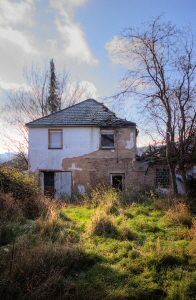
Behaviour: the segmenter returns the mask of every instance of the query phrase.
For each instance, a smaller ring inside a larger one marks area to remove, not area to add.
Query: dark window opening
[[[101,134],[101,148],[114,148],[114,132],[112,131],[102,131]]]
[[[124,175],[116,174],[112,174],[111,177],[111,183],[112,187],[113,187],[122,191],[124,190]]]
[[[161,188],[169,188],[170,182],[170,172],[168,168],[159,168],[161,169],[156,169],[155,186]]]
[[[44,195],[49,196],[47,197],[52,197],[53,199],[54,195],[54,172],[44,172]]]

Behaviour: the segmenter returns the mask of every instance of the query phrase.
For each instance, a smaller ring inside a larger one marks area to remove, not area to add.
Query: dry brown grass
[[[179,223],[190,228],[191,227],[193,222],[193,218],[189,210],[189,209],[186,204],[182,203],[178,203],[169,209],[166,214],[167,219],[171,220],[171,221]]]
[[[81,247],[70,245],[62,245],[57,243],[55,244],[48,242],[40,242],[37,244],[33,245],[24,240],[7,249],[7,254],[1,257],[0,268],[1,266],[0,283],[0,291],[1,299],[52,299],[73,299],[69,298],[72,294],[76,295],[75,285],[72,284],[71,278],[73,274],[77,274],[86,270],[94,263],[94,259],[85,253]]]

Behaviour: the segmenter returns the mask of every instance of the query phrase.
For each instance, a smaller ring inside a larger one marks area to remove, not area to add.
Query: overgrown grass
[[[0,231],[0,298],[5,300],[18,299],[84,299],[88,300],[115,299],[151,300],[155,299],[178,300],[192,300],[196,298],[196,219],[183,202],[157,199],[152,193],[144,193],[141,200],[134,193],[133,198],[111,189],[103,189],[94,191],[91,198],[86,197],[84,205],[59,205],[54,202],[45,201],[45,206],[40,206],[37,216],[25,213],[22,200],[10,192],[1,194],[2,199],[1,206],[2,211]]]

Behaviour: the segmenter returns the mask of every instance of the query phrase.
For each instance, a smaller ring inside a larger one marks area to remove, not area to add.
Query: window
[[[114,148],[114,130],[101,130],[101,148],[107,148],[105,149],[110,148],[108,149],[113,148]]]
[[[111,186],[122,191],[124,190],[124,186],[125,176],[124,174],[110,174]]]
[[[48,134],[48,148],[51,149],[62,149],[63,147],[63,133],[62,129],[49,129]]]
[[[156,169],[156,174],[155,183],[156,187],[165,188],[169,188],[170,180],[170,173],[168,168],[158,168],[160,169]]]

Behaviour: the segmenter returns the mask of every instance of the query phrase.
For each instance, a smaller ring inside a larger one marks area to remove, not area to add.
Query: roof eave
[[[26,127],[31,128],[41,128],[58,127],[110,127],[114,128],[119,127],[125,127],[123,128],[130,127],[136,127],[136,125],[135,123],[129,124],[120,124],[116,125],[112,124],[71,124],[67,125],[63,124],[53,125],[55,124],[45,124],[43,125],[29,124],[27,122]]]

